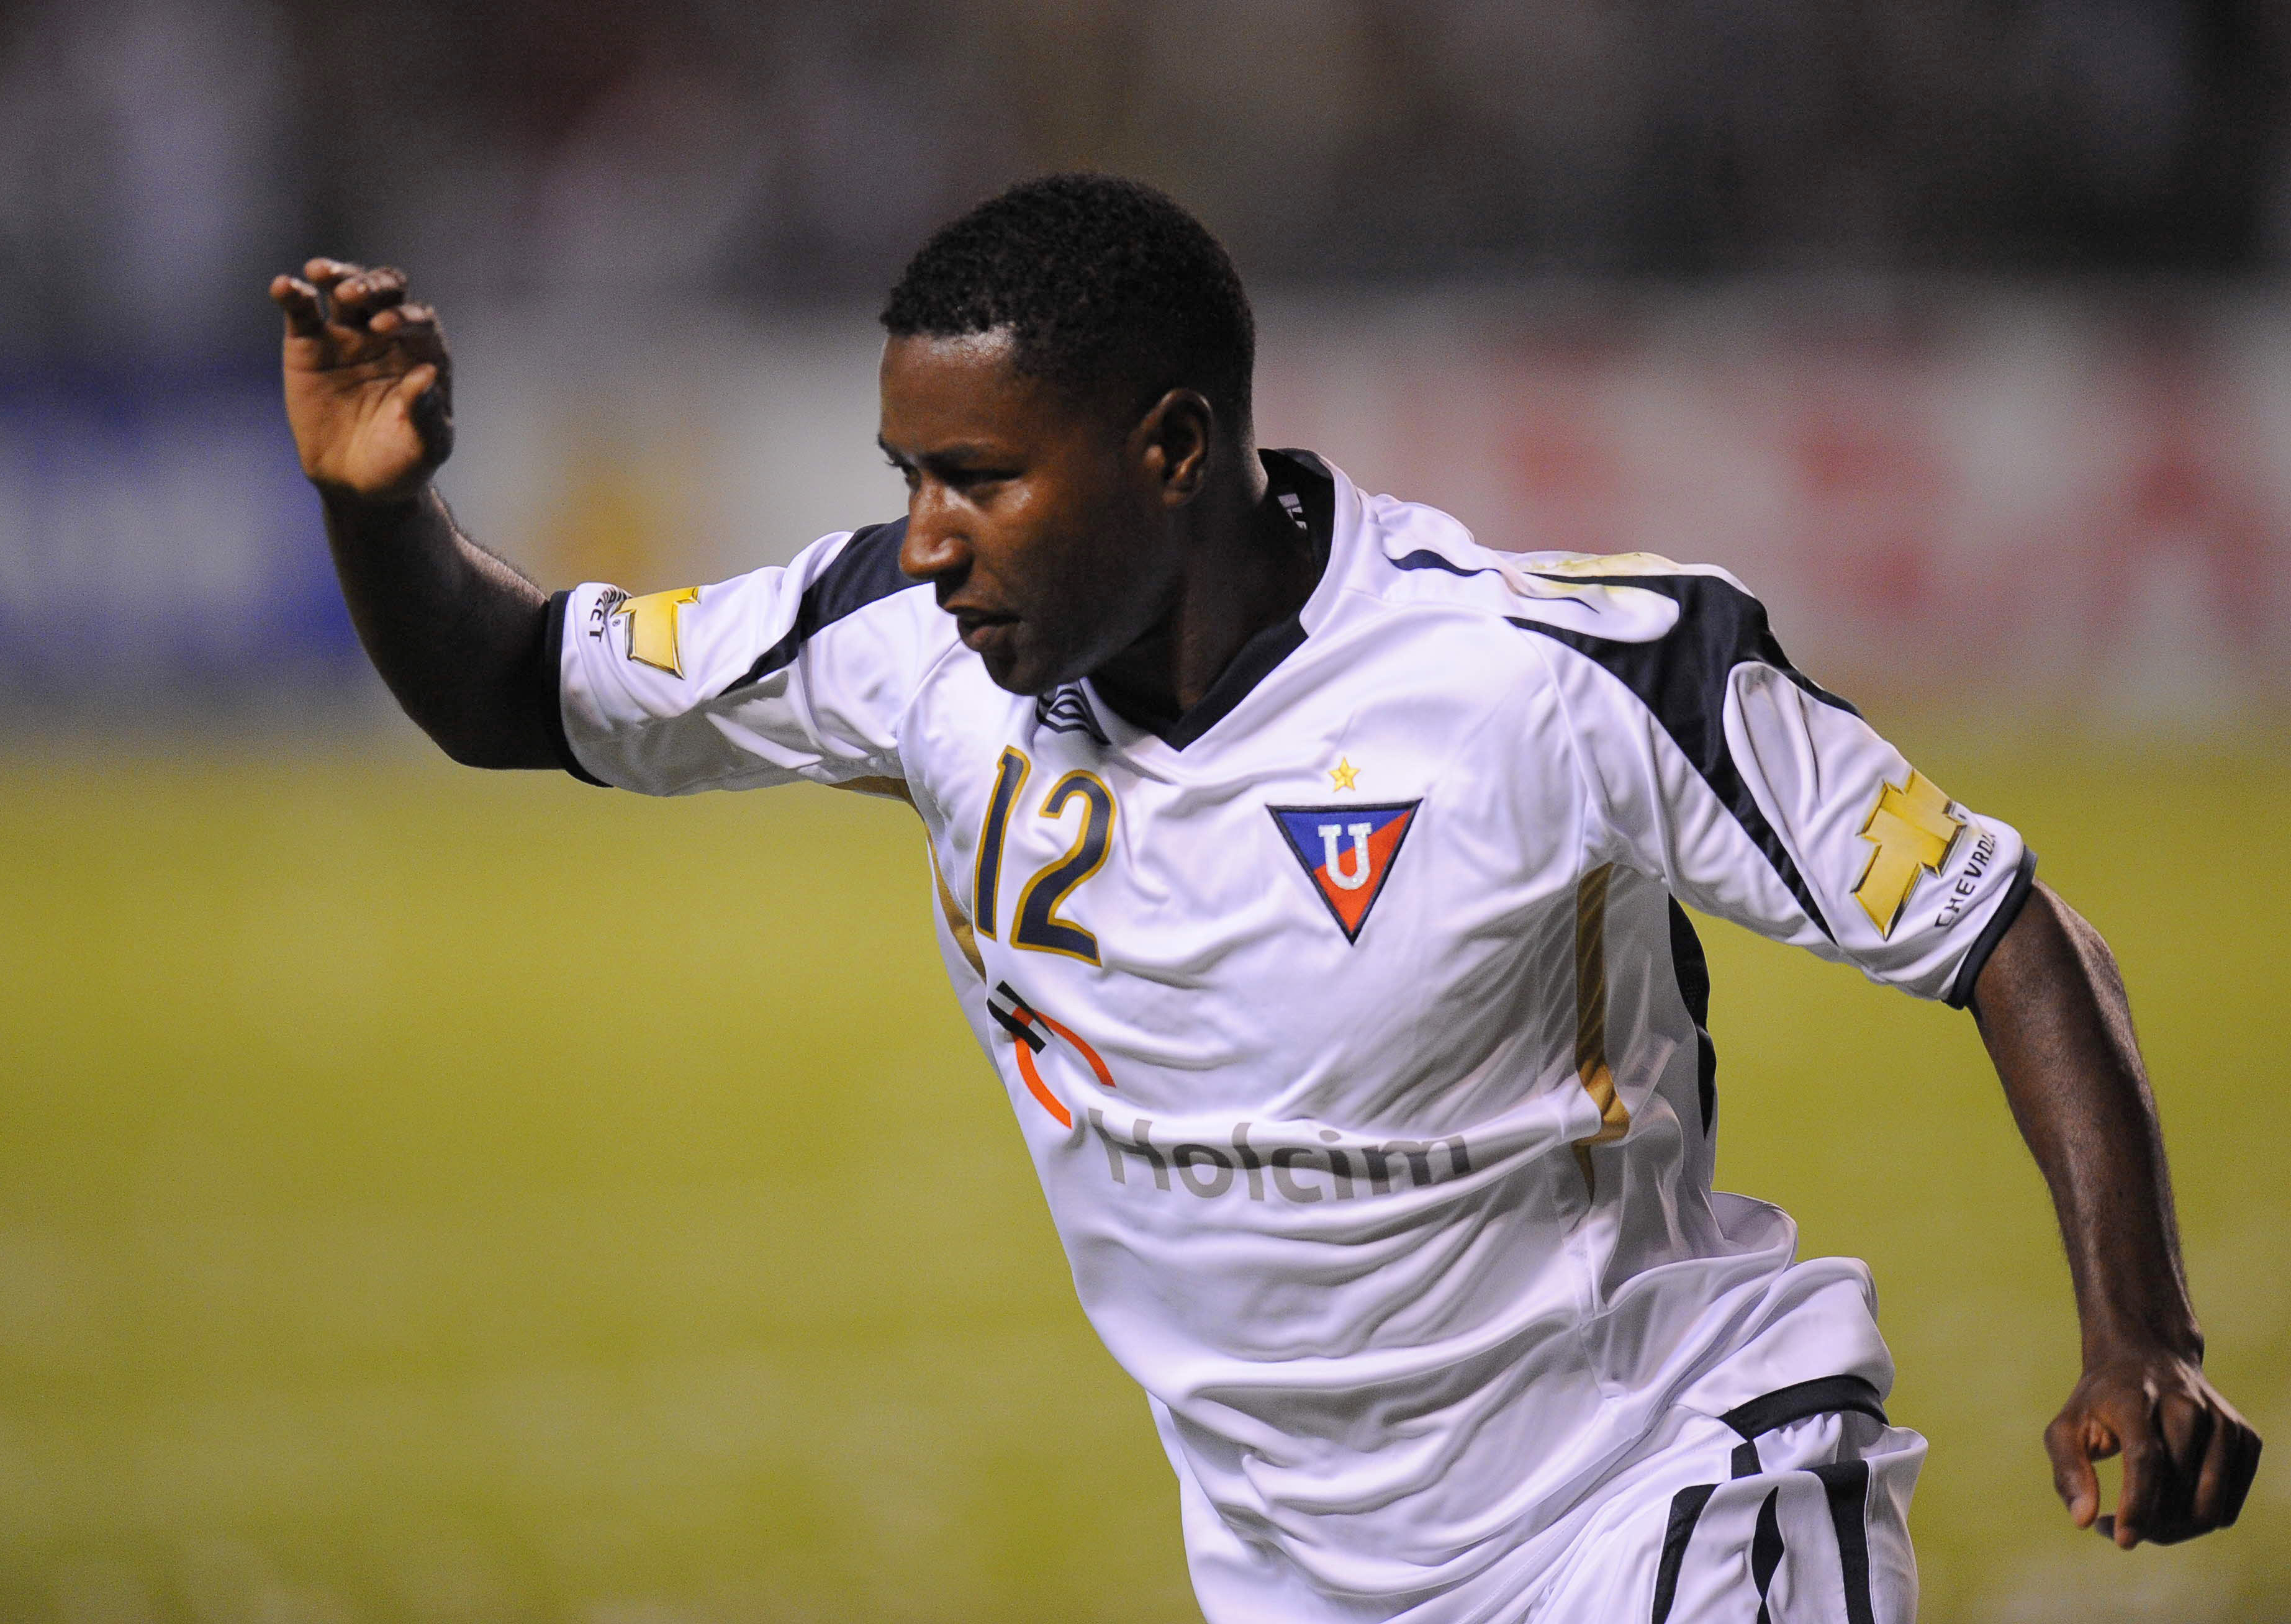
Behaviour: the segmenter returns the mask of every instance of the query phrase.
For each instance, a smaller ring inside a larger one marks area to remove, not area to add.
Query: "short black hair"
[[[1139,412],[1172,387],[1199,389],[1234,435],[1249,433],[1255,324],[1242,285],[1225,249],[1200,221],[1166,194],[1140,181],[1097,173],[1063,173],[1017,184],[937,230],[912,258],[889,295],[880,319],[893,336],[955,337],[1009,329],[1017,369],[1089,397],[1114,389]]]

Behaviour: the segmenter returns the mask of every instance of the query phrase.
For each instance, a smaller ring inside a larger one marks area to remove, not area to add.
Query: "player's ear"
[[[1199,494],[1207,476],[1217,425],[1215,409],[1199,391],[1182,388],[1170,390],[1153,405],[1139,422],[1136,431],[1147,472],[1156,481],[1164,506],[1179,507],[1189,503]]]

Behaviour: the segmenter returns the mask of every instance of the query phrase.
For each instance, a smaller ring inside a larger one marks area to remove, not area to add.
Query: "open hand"
[[[406,302],[406,275],[394,268],[370,269],[320,257],[308,261],[301,277],[281,275],[271,283],[269,295],[285,311],[284,378],[286,411],[304,472],[321,490],[380,502],[414,497],[452,451],[451,362],[435,312],[428,307]]]
[[[2261,1440],[2191,1359],[2162,1352],[2113,1358],[2091,1365],[2045,1435],[2056,1488],[2078,1528],[2095,1526],[2126,1549],[2142,1541],[2173,1544],[2235,1522],[2252,1481],[2262,1448]],[[2094,1462],[2122,1451],[2124,1463],[2119,1504],[2112,1519],[2102,1515]]]

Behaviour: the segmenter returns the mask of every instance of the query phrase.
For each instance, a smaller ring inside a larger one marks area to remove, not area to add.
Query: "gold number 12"
[[[1109,855],[1117,808],[1110,789],[1091,772],[1076,768],[1060,778],[1045,797],[1037,816],[1059,821],[1075,799],[1084,802],[1082,824],[1065,855],[1033,876],[1022,891],[1012,936],[1013,946],[1068,956],[1093,964],[1101,963],[1096,936],[1057,912],[1069,895],[1102,867]],[[1028,758],[1016,748],[1005,748],[1000,757],[981,833],[975,869],[975,928],[978,935],[993,939],[998,930],[1000,876],[1008,823],[1032,768]]]

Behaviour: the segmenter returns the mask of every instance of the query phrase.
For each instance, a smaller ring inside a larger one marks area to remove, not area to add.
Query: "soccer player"
[[[2015,831],[1956,802],[1784,656],[1757,602],[1725,571],[1649,557],[1492,552],[1443,512],[1363,491],[1309,452],[1258,450],[1250,420],[1253,319],[1225,252],[1187,213],[1146,186],[1072,175],[1019,186],[937,232],[911,261],[885,306],[880,442],[910,490],[905,518],[820,538],[786,567],[641,597],[596,583],[550,596],[462,534],[430,483],[452,446],[450,365],[438,323],[396,272],[319,260],[280,279],[287,410],[360,637],[406,711],[455,760],[665,794],[808,781],[905,798],[928,831],[942,949],[966,1015],[1004,1082],[1094,1327],[1144,1388],[1176,1476],[1196,1594],[1212,1621],[1908,1620],[1916,1604],[1905,1510],[1925,1443],[1883,1411],[1892,1373],[1863,1265],[1797,1259],[1783,1213],[1710,1188],[1716,1101],[1704,961],[1681,901],[1973,1014],[2059,1212],[2082,1327],[2084,1374],[2046,1435],[2057,1489],[2079,1527],[2101,1518],[2094,1459],[2123,1451],[2115,1542],[2175,1541],[2235,1520],[2260,1443],[2203,1373],[2156,1122],[2115,963],[2095,931],[2041,884]]]

